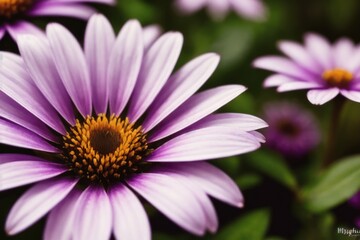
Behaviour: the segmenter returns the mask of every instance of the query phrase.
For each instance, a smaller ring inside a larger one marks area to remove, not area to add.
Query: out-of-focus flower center
[[[0,17],[9,19],[18,14],[20,14],[24,12],[29,9],[33,2],[33,0],[0,0]]]
[[[278,123],[277,127],[281,133],[287,136],[293,137],[297,136],[299,132],[299,128],[293,123],[287,120],[283,120]]]
[[[127,118],[123,120],[119,117],[112,116],[108,117],[104,114],[100,114],[96,117],[87,117],[83,122],[77,121],[75,126],[73,126],[63,138],[63,156],[70,169],[79,176],[87,179],[91,181],[97,181],[103,183],[108,183],[115,180],[119,180],[130,174],[138,171],[144,157],[150,153],[145,135],[142,131],[141,126],[135,127]]]
[[[351,82],[353,79],[353,75],[349,71],[339,68],[334,68],[336,69],[327,70],[323,73],[322,77],[329,85],[339,87],[347,87],[350,81]]]

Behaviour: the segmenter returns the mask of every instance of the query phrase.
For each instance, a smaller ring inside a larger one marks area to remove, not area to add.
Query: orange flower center
[[[339,68],[335,68],[333,69],[324,71],[322,77],[329,85],[339,87],[344,87],[348,86],[349,82],[351,82],[353,79],[353,75],[349,71]]]
[[[9,19],[18,14],[20,14],[24,12],[32,5],[33,1],[34,0],[0,0],[0,17],[7,18]]]

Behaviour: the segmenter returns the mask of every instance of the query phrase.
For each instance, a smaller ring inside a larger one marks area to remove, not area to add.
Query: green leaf
[[[262,179],[258,174],[250,173],[246,174],[243,174],[239,177],[236,180],[236,182],[239,186],[241,190],[243,190],[251,188],[256,186],[261,183]]]
[[[264,239],[269,223],[270,217],[270,212],[266,209],[260,209],[262,210],[257,210],[249,213],[232,223],[221,231],[220,231],[218,235],[213,238],[219,240],[237,240],[241,239],[252,240],[260,240]]]
[[[267,175],[275,180],[292,189],[297,189],[297,182],[295,177],[281,157],[278,155],[268,151],[263,150],[259,151],[253,153],[249,155],[249,160],[246,162],[259,171]]]
[[[303,194],[303,198],[305,202],[305,207],[309,210],[313,212],[319,212],[324,211],[337,205],[343,202],[348,199],[358,191],[360,187],[360,155],[355,156],[340,160],[334,164],[322,175],[317,183],[310,187],[305,190]]]

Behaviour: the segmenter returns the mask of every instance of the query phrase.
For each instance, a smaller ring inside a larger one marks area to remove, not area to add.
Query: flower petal
[[[17,103],[2,92],[0,92],[0,102],[1,106],[0,111],[0,117],[13,122],[29,130],[50,141],[57,142],[58,139],[55,136],[45,124]]]
[[[309,52],[317,61],[322,67],[323,68],[322,70],[328,69],[332,69],[334,66],[333,58],[332,53],[332,49],[330,43],[323,37],[317,34],[311,33],[307,33],[304,38],[306,47]]]
[[[298,81],[294,81],[292,82],[285,83],[281,85],[277,88],[278,93],[279,92],[283,92],[296,90],[307,89],[315,88],[319,88],[323,87],[323,85],[319,83],[315,82],[308,82]]]
[[[268,77],[264,80],[263,86],[266,87],[276,87],[281,85],[285,83],[293,82],[298,80],[289,77],[285,75],[279,74],[275,74]]]
[[[341,90],[340,93],[347,98],[351,100],[356,102],[360,102],[360,91],[350,90]]]
[[[244,0],[240,1],[236,0],[230,0],[230,2],[235,10],[238,14],[249,19],[258,20],[263,20],[266,18],[267,12],[262,2],[258,0]]]
[[[204,214],[202,210],[202,206],[194,195],[189,189],[174,178],[171,177],[164,174],[154,173],[143,173],[136,176],[127,183],[137,192],[166,216],[181,227],[190,232],[196,235],[203,235],[206,227],[206,223]]]
[[[55,65],[66,89],[78,110],[85,117],[93,112],[91,110],[92,105],[91,100],[91,86],[89,72],[84,54],[79,44],[75,38],[67,29],[60,25],[55,23],[53,23],[48,25],[46,31],[55,61]]]
[[[64,3],[52,1],[38,1],[37,6],[31,9],[28,14],[32,16],[59,16],[72,17],[86,20],[90,18],[96,11],[95,9],[88,6],[82,5],[84,4],[68,3]]]
[[[42,217],[49,211],[65,198],[68,194],[73,188],[77,182],[76,180],[60,179],[52,179],[37,184],[21,196],[12,208],[7,218],[5,226],[6,232],[10,235],[14,235],[22,231],[34,223]]]
[[[161,27],[158,25],[157,25],[153,24],[155,25],[150,25],[143,28],[143,34],[144,48],[147,50],[155,41],[160,35],[162,31]]]
[[[73,234],[73,238],[79,240],[106,240],[110,239],[112,226],[112,212],[110,202],[106,192],[103,188],[92,186],[90,186],[82,193],[78,200],[77,205],[79,206],[75,217],[75,226],[76,230]]]
[[[110,55],[114,45],[115,39],[115,34],[109,21],[102,15],[96,13],[89,21],[86,29],[85,40],[85,54],[90,73],[93,103],[95,110],[98,114],[102,113],[106,113],[109,95],[108,91],[108,87],[106,82],[107,72],[107,68],[109,64]]]
[[[350,40],[346,38],[341,38],[335,43],[334,48],[334,55],[335,65],[340,68],[344,68],[347,69],[348,67],[349,61],[353,55],[355,48],[354,43]]]
[[[219,126],[214,126],[185,133],[170,140],[155,150],[147,159],[147,161],[154,162],[169,162],[192,161],[206,160],[231,156],[246,153],[254,150],[260,147],[260,143],[252,135],[245,132],[234,131],[234,128]]]
[[[12,146],[20,147],[37,150],[48,152],[58,152],[59,150],[51,145],[42,138],[36,134],[26,129],[8,121],[0,119],[0,143],[5,144]]]
[[[17,161],[43,161],[44,159],[29,155],[23,154],[0,154],[0,165],[5,163]]]
[[[190,178],[193,183],[199,185],[205,192],[211,196],[229,204],[238,207],[243,207],[244,200],[242,195],[237,185],[231,178],[218,168],[208,163],[204,162],[191,162],[189,163],[169,163],[165,166],[169,168],[169,169],[173,169],[180,174]]]
[[[308,100],[313,104],[317,105],[321,105],[331,100],[336,97],[339,93],[339,89],[337,88],[331,88],[329,89],[316,89],[308,91],[307,96]]]
[[[35,35],[41,37],[45,37],[45,35],[43,31],[36,26],[28,22],[19,20],[12,24],[6,24],[5,27],[11,36],[16,42],[18,38],[18,37],[24,34],[28,34]]]
[[[177,32],[172,32],[163,35],[149,48],[145,55],[138,79],[130,103],[128,116],[132,122],[136,121],[146,110],[153,101],[168,79],[176,63],[182,47],[183,39],[182,35]]]
[[[204,91],[195,95],[191,97],[177,109],[165,119],[159,127],[155,128],[149,139],[149,141],[153,142],[166,137],[189,126],[194,123],[210,114],[229,102],[246,90],[245,86],[237,85],[229,85],[225,86],[219,87]]]
[[[6,163],[0,165],[0,174],[1,178],[0,187],[0,191],[2,191],[13,188],[51,178],[61,174],[68,170],[63,165],[42,161],[15,161]]]
[[[75,218],[75,214],[78,207],[82,207],[76,204],[78,199],[80,195],[80,191],[74,189],[74,190],[69,193],[67,197],[63,200],[51,211],[47,220],[45,229],[44,234],[44,240],[67,240],[72,239],[72,235],[73,231],[77,231],[77,229],[74,230]]]
[[[220,59],[217,54],[209,53],[210,54],[205,54],[197,58],[190,62],[182,68],[169,79],[156,99],[149,109],[150,114],[147,117],[142,125],[145,131],[149,131],[190,97],[203,85],[212,74],[218,65]]]
[[[142,40],[142,32],[140,24],[137,20],[130,20],[122,28],[116,40],[114,47],[110,56],[107,79],[109,86],[110,107],[111,113],[117,114],[121,114],[127,103],[132,93],[137,80],[141,65],[143,56],[144,48]]]
[[[146,213],[141,203],[134,193],[130,190],[124,185],[120,185],[110,189],[109,197],[112,206],[113,218],[113,231],[116,239],[137,240],[139,239],[144,240],[151,240],[151,233],[149,221]]]
[[[0,90],[16,102],[49,126],[61,134],[65,134],[66,132],[62,122],[53,108],[34,84],[33,81],[26,70],[25,64],[20,56],[11,53],[1,52],[2,57],[1,62],[0,75],[1,79]]]
[[[62,82],[55,66],[53,57],[50,52],[50,46],[46,40],[30,35],[24,35],[19,38],[17,43],[22,57],[29,73],[38,88],[46,98],[52,105],[71,125],[75,125],[75,116],[72,109],[73,107],[70,99]]]

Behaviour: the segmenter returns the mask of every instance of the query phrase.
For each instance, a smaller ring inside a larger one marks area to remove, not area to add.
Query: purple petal
[[[78,207],[82,207],[76,204],[78,199],[80,195],[80,191],[74,190],[68,194],[66,198],[59,203],[50,213],[48,218],[46,222],[46,225],[44,233],[44,240],[67,240],[72,239],[72,235],[73,231],[77,231],[77,229],[74,229],[75,219],[75,214]]]
[[[329,89],[316,89],[308,91],[307,96],[308,100],[313,104],[317,105],[321,105],[331,100],[336,97],[339,93],[339,89],[337,88],[331,88]]]
[[[18,38],[18,37],[24,34],[28,34],[35,35],[41,37],[45,37],[45,35],[43,31],[36,26],[28,22],[24,21],[16,21],[15,23],[11,24],[6,24],[5,27],[11,36],[16,42]]]
[[[150,25],[143,28],[143,35],[144,47],[145,49],[149,49],[149,48],[155,41],[160,35],[162,31],[161,27],[158,25]]]
[[[330,44],[326,39],[321,36],[317,34],[311,33],[309,33],[305,35],[305,43],[306,47],[310,54],[315,58],[318,63],[322,66],[323,70],[328,69],[332,69],[334,66],[333,58],[332,53],[332,49]]]
[[[8,121],[0,119],[0,143],[5,144],[12,146],[20,147],[37,150],[48,152],[53,152],[55,153],[59,151],[57,148],[51,145],[45,140],[36,134],[26,129]]]
[[[72,109],[72,103],[62,83],[59,75],[54,64],[54,59],[50,52],[50,48],[49,44],[46,40],[30,35],[20,36],[18,40],[18,46],[22,57],[29,73],[38,88],[52,105],[71,125],[75,125],[75,116]]]
[[[266,18],[267,12],[262,2],[258,0],[240,0],[242,1],[236,0],[230,0],[230,2],[232,6],[238,14],[245,17],[249,19],[258,20],[263,20]]]
[[[163,35],[153,44],[145,54],[139,77],[136,84],[130,103],[128,116],[134,123],[146,110],[153,101],[168,79],[176,63],[182,47],[183,39],[182,35],[176,32],[172,32]]]
[[[167,117],[159,127],[155,129],[151,136],[150,135],[149,141],[153,142],[168,136],[187,127],[210,114],[229,102],[247,89],[243,86],[239,85],[229,85],[225,86],[214,88],[197,94],[191,97],[183,104],[171,114]]]
[[[92,89],[92,95],[93,103],[95,110],[98,114],[102,113],[106,113],[109,96],[108,89],[106,81],[107,73],[107,68],[109,64],[110,55],[114,45],[115,39],[115,35],[111,25],[107,19],[102,15],[96,13],[89,21],[86,29],[85,40],[85,54],[87,62],[89,67]]]
[[[197,129],[205,128],[209,127],[220,126],[236,129],[236,131],[250,131],[257,130],[263,128],[268,127],[267,123],[261,119],[252,115],[247,114],[231,113],[221,113],[219,114],[212,114],[204,118],[190,127],[185,130],[188,132]]]
[[[276,87],[281,85],[285,83],[289,83],[297,80],[281,74],[275,74],[266,78],[263,84],[264,87]]]
[[[324,86],[323,85],[319,83],[315,82],[310,82],[296,81],[292,81],[294,82],[285,83],[281,85],[277,88],[277,91],[282,92],[297,90],[306,89],[316,88],[320,88]]]
[[[256,59],[253,64],[255,67],[260,68],[267,70],[273,71],[279,73],[289,75],[289,76],[297,79],[298,80],[315,82],[319,80],[314,77],[314,76],[287,58],[275,56],[267,56]]]
[[[0,26],[0,40],[3,38],[6,32],[6,30],[4,26]]]
[[[180,174],[190,178],[193,183],[199,185],[201,189],[211,196],[229,204],[238,207],[243,207],[244,200],[242,195],[238,187],[234,181],[227,175],[224,172],[210,164],[205,162],[193,162],[189,163],[170,163],[166,165],[169,169],[173,169]]]
[[[24,154],[0,154],[0,165],[5,163],[17,161],[43,161],[44,159],[33,156],[28,155]]]
[[[46,31],[52,51],[55,61],[56,67],[66,89],[78,110],[85,117],[91,114],[91,86],[89,73],[85,57],[80,45],[72,34],[64,27],[58,24],[53,23],[48,25]]]
[[[59,16],[72,17],[86,20],[87,19],[91,17],[96,11],[95,9],[88,6],[86,6],[82,4],[70,3],[66,3],[51,1],[38,1],[40,2],[35,5],[37,6],[27,13],[32,16]]]
[[[149,131],[172,112],[176,109],[198,90],[207,80],[212,75],[218,64],[220,59],[217,54],[209,53],[211,54],[206,54],[199,57],[190,62],[182,68],[169,79],[156,99],[149,109],[149,114],[142,125],[145,131]]]
[[[215,126],[202,129],[195,130],[181,135],[170,140],[158,148],[148,157],[147,161],[158,162],[169,162],[192,161],[206,160],[231,156],[246,153],[255,150],[260,147],[260,143],[250,134],[240,131],[234,131],[234,128],[219,126]]]
[[[321,71],[321,66],[317,63],[307,51],[304,47],[297,43],[289,41],[283,41],[279,43],[279,47],[281,51],[292,59],[300,65],[312,72],[316,74],[317,72],[318,74],[320,69]]]
[[[143,56],[144,48],[142,40],[142,30],[140,24],[137,20],[130,20],[122,28],[116,40],[115,45],[110,56],[107,79],[109,86],[110,106],[111,112],[117,115],[121,113],[125,107],[132,93],[137,80],[141,65]]]
[[[0,191],[2,191],[13,188],[51,178],[61,174],[67,170],[64,165],[56,164],[43,161],[15,161],[6,163],[0,165],[0,177],[1,175]]]
[[[116,239],[137,240],[139,239],[144,240],[151,240],[151,233],[149,221],[146,213],[141,203],[134,193],[130,190],[124,185],[120,184],[120,185],[115,187],[110,190],[109,196],[112,207],[113,217],[113,231]]]
[[[207,5],[207,0],[200,0],[196,1],[192,0],[179,0],[177,1],[176,2],[176,8],[178,8],[182,11],[188,13],[194,12],[197,11]]]
[[[90,186],[82,193],[78,200],[77,205],[79,206],[75,217],[75,226],[74,226],[76,230],[73,234],[73,238],[79,240],[106,240],[110,239],[112,226],[112,212],[110,202],[106,192],[105,192],[103,188],[98,187]]]
[[[144,173],[136,176],[131,180],[127,182],[131,187],[149,202],[166,216],[181,227],[194,234],[200,236],[204,234],[206,226],[205,216],[202,210],[202,206],[194,195],[189,189],[174,178],[164,174],[152,173]]]
[[[266,142],[266,138],[265,137],[262,133],[255,131],[249,131],[251,132],[247,132],[254,136],[257,140],[257,141],[261,143],[265,143]]]
[[[0,74],[1,79],[0,90],[42,121],[49,126],[61,134],[65,134],[66,132],[62,122],[53,108],[34,84],[33,81],[26,70],[23,60],[17,55],[5,52],[1,52],[2,56]]]
[[[353,49],[349,58],[350,59],[346,59],[346,70],[347,68],[350,72],[354,72],[358,74],[357,75],[359,74],[360,66],[360,46],[358,46]]]
[[[346,68],[346,70],[349,63],[349,59],[351,59],[355,50],[355,48],[354,43],[350,40],[346,38],[341,38],[335,43],[334,48],[334,54],[335,66],[339,67],[340,68]]]
[[[359,90],[355,91],[356,90],[340,90],[340,93],[347,98],[351,100],[356,102],[360,102],[360,92]]]
[[[60,202],[64,199],[73,188],[76,185],[77,181],[73,180],[61,179],[52,179],[37,184],[20,197],[12,208],[7,218],[5,226],[6,232],[10,235],[14,235],[22,231],[37,221],[42,217]]]
[[[0,112],[0,117],[4,118],[17,124],[29,130],[50,141],[56,142],[59,140],[55,136],[45,124],[33,115],[10,98],[2,92],[0,92],[0,101],[1,105]]]

